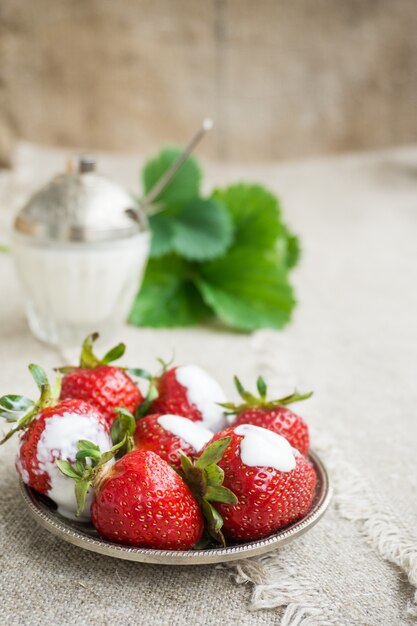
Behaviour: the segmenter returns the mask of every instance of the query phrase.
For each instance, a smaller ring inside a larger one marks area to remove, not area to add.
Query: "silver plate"
[[[116,544],[103,540],[91,524],[68,520],[59,515],[52,507],[50,501],[41,496],[21,482],[20,487],[23,499],[31,514],[40,525],[67,542],[85,549],[112,557],[146,563],[176,565],[194,565],[226,562],[255,556],[275,550],[311,529],[322,517],[329,505],[332,493],[326,468],[316,453],[310,452],[310,459],[314,465],[318,476],[316,494],[311,509],[303,518],[292,524],[263,539],[256,541],[232,545],[225,548],[212,548],[204,550],[171,551],[130,547]]]

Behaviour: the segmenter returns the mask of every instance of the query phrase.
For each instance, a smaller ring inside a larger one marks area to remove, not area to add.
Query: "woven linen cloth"
[[[13,462],[17,441],[11,441],[0,449],[1,583],[0,623],[8,626],[115,625],[249,624],[294,626],[341,625],[394,626],[416,623],[417,535],[414,524],[417,517],[416,407],[417,353],[417,148],[412,147],[370,154],[286,164],[230,165],[207,164],[208,188],[238,179],[263,182],[280,195],[287,220],[302,239],[303,259],[294,276],[299,303],[292,323],[281,333],[267,330],[247,335],[207,327],[157,331],[126,326],[119,335],[128,345],[125,362],[153,369],[156,356],[169,357],[174,349],[177,362],[199,364],[220,380],[229,396],[235,397],[232,382],[233,373],[252,386],[256,375],[264,374],[273,394],[293,388],[316,390],[313,399],[296,408],[310,421],[313,445],[328,466],[335,491],[331,508],[315,528],[277,552],[228,566],[173,567],[144,565],[97,555],[67,544],[36,525],[21,502]],[[26,367],[32,361],[49,369],[77,356],[75,351],[60,353],[37,342],[27,329],[12,260],[9,255],[0,255],[0,350],[1,356],[0,393],[36,393]],[[63,166],[64,153],[22,144],[17,151],[14,170],[0,174],[0,241],[8,240],[13,213],[33,190]],[[131,156],[103,155],[101,169],[135,190],[140,162]]]

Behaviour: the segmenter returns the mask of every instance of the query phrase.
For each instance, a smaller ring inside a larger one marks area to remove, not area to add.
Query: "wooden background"
[[[0,161],[7,163],[15,139],[22,138],[46,144],[83,148],[149,152],[164,142],[184,142],[205,115],[212,115],[218,129],[201,148],[207,156],[225,160],[256,160],[279,159],[405,143],[417,140],[417,0],[170,0],[0,0]]]

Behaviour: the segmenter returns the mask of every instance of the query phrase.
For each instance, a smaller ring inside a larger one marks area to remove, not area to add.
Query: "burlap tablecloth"
[[[125,327],[120,337],[130,345],[126,361],[152,368],[156,356],[169,356],[174,348],[178,362],[195,362],[212,372],[232,395],[231,375],[238,373],[246,383],[262,372],[276,391],[296,385],[300,388],[315,388],[315,399],[303,407],[313,429],[313,443],[328,465],[335,489],[333,504],[324,518],[313,530],[275,554],[224,568],[206,566],[190,568],[152,566],[120,561],[82,551],[51,536],[32,521],[20,500],[13,463],[16,441],[1,448],[1,586],[0,623],[7,625],[83,625],[282,624],[287,626],[336,624],[388,626],[412,624],[417,614],[414,595],[417,582],[416,416],[417,210],[417,147],[366,155],[279,165],[269,164],[248,166],[207,164],[210,185],[241,179],[265,182],[281,196],[289,222],[301,236],[304,252],[302,264],[295,275],[299,304],[293,323],[282,333],[263,331],[252,336],[206,329],[155,331]],[[11,257],[1,254],[0,350],[1,354],[0,392],[35,392],[26,368],[30,360],[51,368],[61,362],[63,356],[33,340],[27,329]],[[62,153],[21,145],[17,153],[15,170],[0,175],[0,201],[1,239],[7,239],[13,212],[36,186],[62,166]],[[104,156],[101,169],[135,188],[139,160],[133,157]]]

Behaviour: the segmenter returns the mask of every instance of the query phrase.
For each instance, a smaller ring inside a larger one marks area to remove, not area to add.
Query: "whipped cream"
[[[176,379],[187,391],[187,398],[190,403],[194,404],[201,413],[203,417],[202,423],[214,432],[220,430],[226,426],[226,419],[222,407],[217,404],[226,402],[226,397],[218,382],[215,380],[201,368],[195,365],[181,366],[176,368]]]
[[[189,419],[184,417],[170,414],[166,414],[159,417],[157,421],[165,430],[178,437],[196,451],[200,451],[213,436],[213,432],[203,426],[201,422],[193,422]]]
[[[102,452],[108,451],[112,446],[112,442],[110,436],[100,422],[92,416],[68,412],[61,415],[56,415],[46,420],[44,430],[39,440],[37,448],[37,456],[40,470],[48,475],[51,487],[47,494],[57,505],[59,514],[74,520],[77,508],[75,493],[75,484],[73,480],[63,475],[56,465],[55,460],[60,459],[74,461],[77,451],[77,442],[81,439],[85,439],[97,444]],[[88,519],[92,496],[91,489],[87,496],[86,506],[81,518]]]
[[[242,462],[246,465],[253,467],[270,467],[282,472],[288,472],[293,470],[296,466],[295,452],[287,440],[283,437],[274,432],[264,428],[248,424],[242,424],[234,429],[235,434],[244,436],[240,443],[240,454]]]

